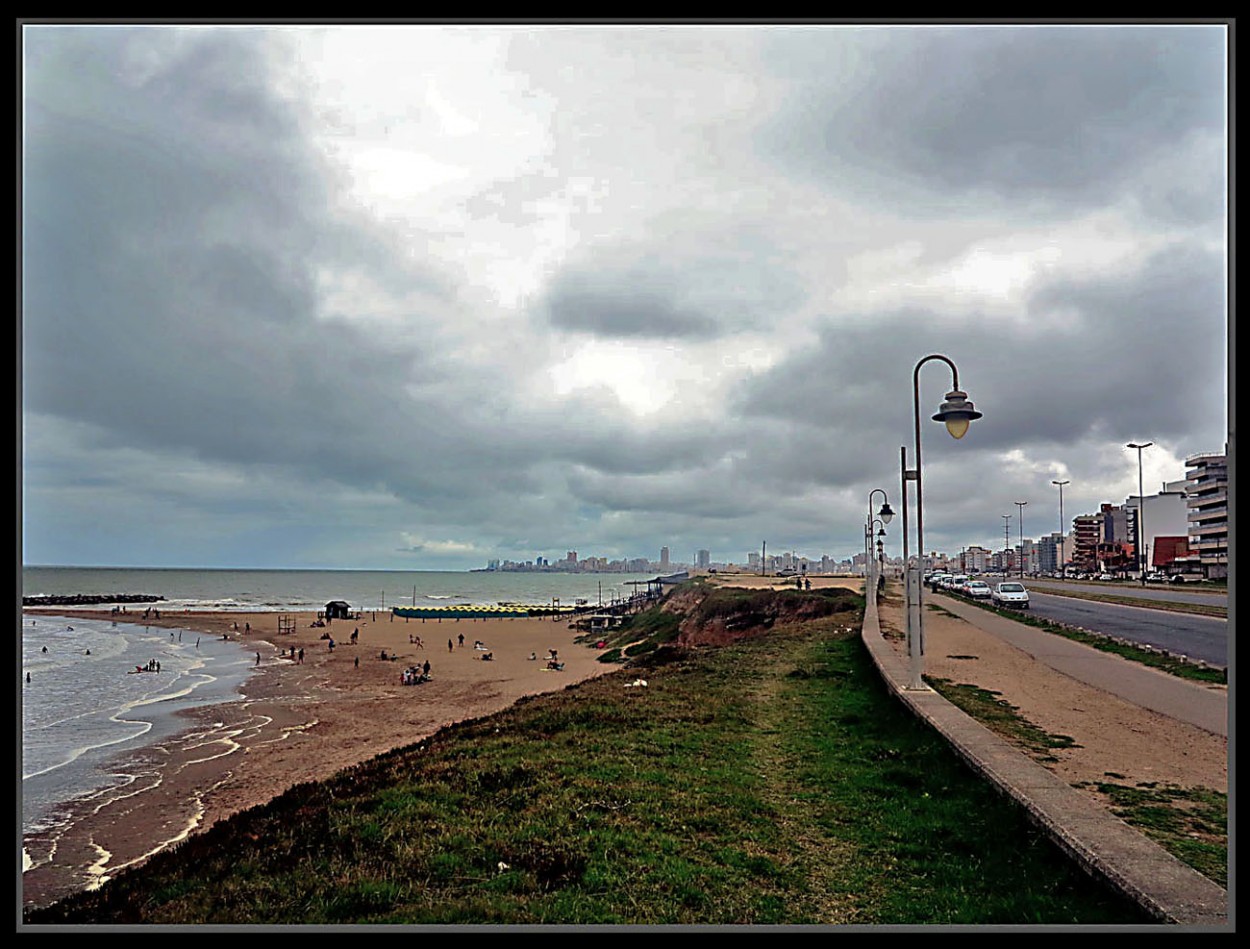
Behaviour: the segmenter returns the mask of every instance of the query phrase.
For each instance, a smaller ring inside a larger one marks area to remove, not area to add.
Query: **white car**
[[[992,591],[991,598],[993,604],[997,606],[1025,609],[1029,609],[1029,595],[1023,584],[1013,581],[1008,581],[997,584]]]
[[[971,580],[966,585],[964,591],[967,596],[974,599],[991,599],[993,591],[989,585],[983,581],[979,580]]]

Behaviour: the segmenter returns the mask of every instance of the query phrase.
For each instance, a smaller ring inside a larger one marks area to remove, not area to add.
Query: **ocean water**
[[[238,643],[103,618],[97,621],[41,615],[23,617],[21,632],[22,664],[22,815],[24,835],[57,826],[65,804],[123,786],[134,779],[116,762],[187,727],[187,722],[174,714],[181,709],[234,700],[251,670],[254,653]],[[151,659],[160,662],[160,673],[134,673],[136,666],[145,667]]]
[[[178,710],[236,699],[253,666],[255,652],[240,644],[141,624],[145,604],[127,604],[126,612],[85,621],[44,614],[22,616],[20,634],[22,661],[22,818],[24,835],[58,826],[68,803],[110,793],[135,779],[125,768],[126,759],[189,726]],[[165,617],[185,610],[304,611],[320,609],[330,600],[346,600],[354,610],[382,610],[393,606],[507,602],[549,604],[556,599],[567,606],[582,598],[593,604],[627,596],[653,575],[480,572],[288,571],[24,567],[23,594],[149,594],[165,598],[154,605]],[[161,663],[161,674],[132,672],[154,658]]]
[[[166,598],[156,606],[164,612],[178,610],[307,611],[321,609],[330,600],[346,600],[354,610],[384,610],[393,606],[511,603],[550,604],[555,597],[565,606],[583,598],[591,604],[628,596],[654,574],[587,574],[500,572],[369,571],[304,570],[222,570],[23,567],[23,595],[56,594],[150,594]]]

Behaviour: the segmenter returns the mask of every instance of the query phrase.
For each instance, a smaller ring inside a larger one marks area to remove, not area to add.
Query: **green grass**
[[[1143,783],[1134,787],[1115,783],[1097,783],[1095,789],[1108,797],[1114,813],[1149,836],[1180,860],[1222,886],[1227,887],[1227,795],[1210,789]]]
[[[938,737],[899,707],[882,685],[858,636],[859,616],[855,612],[788,625],[722,648],[688,652],[660,642],[627,668],[553,694],[524,700],[502,713],[445,729],[421,744],[390,752],[322,783],[303,785],[215,827],[94,891],[27,915],[27,922],[161,923],[840,924],[1139,924],[1152,922],[1140,909],[1094,883],[1029,822],[1022,810],[968,770]],[[623,688],[639,674],[649,681],[647,688]]]

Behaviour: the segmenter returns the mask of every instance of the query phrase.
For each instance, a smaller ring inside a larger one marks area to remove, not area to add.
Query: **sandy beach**
[[[124,796],[84,804],[72,830],[55,841],[55,860],[23,873],[23,902],[41,904],[91,885],[236,812],[263,803],[296,784],[318,780],[388,750],[419,741],[447,725],[501,710],[524,696],[557,690],[616,668],[597,661],[598,651],[575,643],[566,619],[404,620],[387,613],[360,613],[359,619],[334,621],[324,628],[313,627],[315,613],[297,613],[294,632],[279,633],[277,613],[209,612],[163,613],[159,620],[131,610],[123,619],[237,641],[259,654],[258,668],[238,701],[190,711],[186,731],[126,766],[140,776]],[[402,686],[402,671],[429,661],[431,682]],[[107,610],[50,609],[25,613],[112,618]],[[545,658],[555,649],[564,669],[548,670]],[[473,645],[480,640],[491,651],[491,662]],[[334,650],[322,635],[333,636]]]

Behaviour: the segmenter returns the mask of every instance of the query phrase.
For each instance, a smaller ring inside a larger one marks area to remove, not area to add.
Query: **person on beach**
[[[304,660],[304,649],[300,648],[298,652],[298,664],[302,664]]]
[[[463,648],[464,638],[463,634],[460,634],[458,638],[459,644]]]
[[[31,680],[31,675],[28,671],[26,674],[26,683],[30,684]]]
[[[423,664],[423,675],[428,677],[431,667],[430,663],[427,659]]]
[[[454,648],[453,643],[451,639],[449,639],[448,642],[448,646],[449,652],[452,652]]]
[[[256,663],[255,663],[257,667],[259,666],[261,661],[261,657],[259,652],[257,652],[256,655]]]
[[[359,656],[357,655],[354,659],[354,666],[355,668],[359,668]]]

